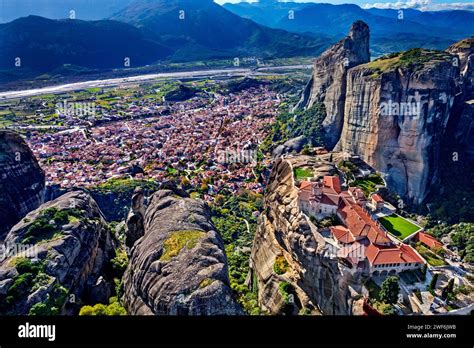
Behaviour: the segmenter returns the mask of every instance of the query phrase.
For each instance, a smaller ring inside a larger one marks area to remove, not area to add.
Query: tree
[[[218,206],[222,206],[225,202],[225,196],[220,194],[219,194],[217,195],[216,195],[214,200],[216,205]]]
[[[303,148],[302,152],[300,153],[303,155],[311,155],[311,148],[307,143]]]
[[[397,314],[397,310],[396,309],[393,305],[389,304],[381,304],[378,309],[382,312],[382,314],[389,316],[392,316]]]
[[[427,263],[425,263],[422,268],[421,271],[423,281],[424,280],[426,280],[427,268],[427,266],[428,268]]]
[[[451,294],[453,292],[454,286],[454,278],[451,278],[448,282],[447,286],[443,289],[442,293],[442,297],[443,299],[447,299],[450,293]]]
[[[189,180],[187,177],[183,177],[181,178],[181,182],[180,182],[182,187],[185,188],[186,188],[190,185],[190,181]]]
[[[436,285],[438,277],[438,273],[436,273],[434,274],[429,286],[429,289],[434,290],[436,287]]]
[[[97,304],[94,306],[83,306],[80,311],[79,315],[82,316],[101,316],[105,315],[106,305],[102,304]]]
[[[389,277],[383,282],[381,286],[380,297],[381,301],[382,301],[389,304],[395,304],[398,300],[398,296],[400,289],[398,282],[398,277],[394,276],[390,276],[392,277]]]

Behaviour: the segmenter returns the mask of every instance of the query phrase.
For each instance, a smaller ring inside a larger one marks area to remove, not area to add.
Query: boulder
[[[110,259],[114,257],[117,243],[110,231],[97,205],[90,195],[80,191],[68,193],[43,205],[31,212],[9,232],[5,240],[5,245],[13,251],[0,264],[0,294],[1,312],[18,315],[33,314],[75,314],[82,303],[94,303],[106,301],[113,282],[107,275],[107,271]]]
[[[131,315],[230,315],[243,314],[242,310],[233,297],[229,284],[227,261],[221,236],[216,231],[210,219],[210,211],[203,201],[180,196],[178,190],[164,189],[153,194],[145,214],[144,234],[134,245],[131,251],[130,261],[124,276],[124,306]]]

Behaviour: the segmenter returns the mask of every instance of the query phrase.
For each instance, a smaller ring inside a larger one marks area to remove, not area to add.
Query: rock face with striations
[[[467,98],[471,98],[474,97],[474,36],[460,41],[456,43],[449,47],[446,51],[452,55],[457,56],[461,74],[463,79],[463,87],[464,93]]]
[[[458,58],[461,75],[461,88],[462,94],[457,96],[455,103],[455,111],[450,122],[452,123],[452,133],[459,146],[467,155],[470,161],[474,161],[474,36],[456,43],[449,47],[446,51]],[[452,138],[447,142],[452,142]]]
[[[37,208],[43,201],[45,186],[45,176],[28,146],[21,136],[11,131],[0,130],[0,218],[2,223],[0,225],[0,240],[2,240],[11,227],[30,211]]]
[[[348,315],[352,313],[352,296],[349,286],[355,282],[351,275],[341,268],[337,258],[328,256],[328,244],[317,229],[300,211],[298,204],[298,188],[294,185],[293,170],[294,166],[311,164],[318,175],[332,175],[335,171],[334,166],[329,161],[331,153],[320,157],[317,161],[306,156],[282,158],[276,160],[270,178],[265,200],[264,211],[260,218],[252,250],[250,264],[252,278],[257,279],[258,293],[258,302],[262,309],[272,314],[296,314],[309,311],[314,314],[333,315]],[[343,158],[333,154],[336,161]]]
[[[152,195],[145,216],[143,237],[137,241],[131,251],[130,261],[124,277],[124,306],[131,315],[229,315],[244,314],[233,298],[229,283],[227,261],[222,240],[211,222],[209,209],[203,201],[180,196],[176,190],[163,189]]]
[[[132,198],[132,204],[131,209],[127,217],[126,222],[125,240],[125,244],[128,248],[132,248],[134,244],[137,240],[143,236],[144,230],[145,202],[144,204],[145,197],[142,188],[137,187],[134,191]]]
[[[346,91],[346,79],[347,71],[351,68],[370,61],[369,44],[369,37],[370,35],[368,26],[363,21],[358,21],[353,24],[348,36],[330,48],[317,58],[314,64],[313,74],[311,79],[307,86],[298,107],[310,108],[317,103],[323,103],[326,111],[326,116],[323,122],[324,136],[324,141],[327,148],[332,149],[336,144],[341,133],[344,117],[344,106]]]
[[[115,255],[116,241],[110,233],[99,209],[92,197],[84,192],[76,191],[64,195],[39,207],[30,213],[9,232],[5,240],[6,247],[11,249],[0,263],[0,312],[19,315],[32,314],[75,314],[82,303],[107,303],[113,281],[107,278],[108,261]],[[67,302],[72,298],[76,300]]]
[[[341,137],[336,149],[360,155],[363,160],[384,174],[389,187],[403,198],[419,204],[426,198],[430,188],[437,180],[440,144],[449,120],[458,86],[459,68],[453,64],[453,56],[445,52],[429,51],[416,49],[387,57],[350,69],[347,76],[347,93],[345,105],[345,118]]]

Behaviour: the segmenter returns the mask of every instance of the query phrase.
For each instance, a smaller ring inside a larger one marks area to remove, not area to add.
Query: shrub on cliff
[[[289,265],[286,259],[283,255],[280,255],[276,257],[273,269],[276,274],[281,275],[287,272],[289,268]]]
[[[126,309],[121,306],[116,297],[110,297],[108,305],[102,304],[97,304],[93,306],[83,306],[78,314],[81,316],[120,316],[127,315]]]

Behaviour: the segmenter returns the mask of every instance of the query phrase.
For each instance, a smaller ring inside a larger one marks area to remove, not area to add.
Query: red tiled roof
[[[330,194],[326,194],[322,193],[324,194],[321,197],[321,203],[323,204],[337,206],[339,203],[339,195]]]
[[[350,232],[346,227],[342,226],[331,226],[330,228],[331,232],[336,239],[342,243],[347,244],[354,242],[355,240],[351,233]]]
[[[371,265],[386,264],[392,264],[415,263],[424,263],[424,260],[409,246],[402,244],[398,246],[385,247],[379,247],[371,243],[366,250],[366,256]]]
[[[307,181],[302,181],[300,186],[300,190],[310,190],[311,192],[312,188],[312,184],[314,183]]]
[[[374,201],[378,203],[381,203],[385,201],[377,194],[374,194],[371,196]]]
[[[426,245],[431,249],[443,247],[443,244],[437,240],[437,239],[430,235],[426,233],[422,232],[418,232],[418,233],[415,237],[417,240]]]
[[[326,187],[322,184],[317,182],[302,181],[299,190],[299,198],[304,201],[308,201],[312,199],[319,202],[323,204],[337,206],[339,203],[339,194],[334,189],[330,187]],[[318,187],[322,187],[322,196],[313,196],[313,188]]]
[[[299,199],[306,202],[310,201],[312,195],[311,191],[308,190],[304,190],[299,192]]]
[[[366,198],[362,189],[354,187],[350,187],[349,190],[350,194],[356,198],[359,199],[364,199]]]
[[[338,250],[337,255],[339,257],[345,258],[353,264],[356,265],[362,260],[365,258],[367,246],[361,243],[356,242],[349,245],[351,246],[344,247]]]
[[[368,214],[363,208],[356,204],[351,202],[347,199],[343,198],[339,206],[338,211],[342,218],[345,224],[350,230],[354,237],[367,237],[371,243],[382,244],[391,243],[390,239],[386,235],[386,234]]]
[[[341,186],[340,182],[339,177],[335,176],[324,176],[323,180],[324,186],[330,188],[336,192],[337,194],[341,193]]]

